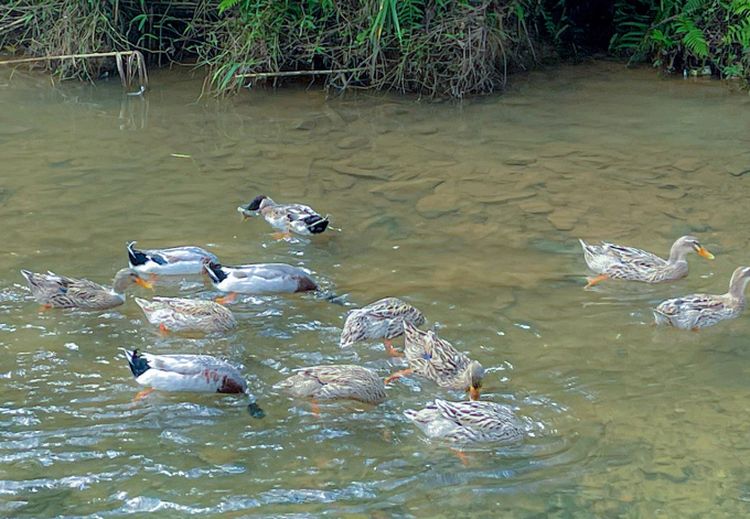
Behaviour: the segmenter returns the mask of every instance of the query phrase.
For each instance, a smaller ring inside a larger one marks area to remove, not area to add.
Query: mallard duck
[[[238,370],[229,363],[211,356],[185,354],[155,355],[139,352],[136,348],[131,352],[121,347],[136,382],[149,388],[136,395],[136,399],[142,398],[154,390],[174,392],[201,392],[235,394],[246,394],[250,399],[248,410],[253,417],[260,418],[265,414],[255,401],[255,397],[249,392],[247,383]]]
[[[151,301],[135,298],[136,303],[140,306],[149,322],[158,326],[164,332],[172,331],[177,332],[186,332],[195,331],[211,333],[216,332],[225,332],[235,327],[237,323],[231,310],[222,305],[212,301],[188,299],[182,298],[154,297]]]
[[[36,273],[26,270],[21,271],[35,299],[46,308],[77,308],[87,310],[104,310],[121,305],[125,302],[124,292],[130,285],[137,284],[145,288],[152,288],[151,284],[143,279],[135,272],[126,268],[117,272],[114,278],[112,290],[101,285],[85,279],[77,279],[60,276],[49,271],[45,274]]]
[[[315,400],[327,400],[346,399],[359,401],[372,404],[382,403],[386,398],[385,386],[383,381],[373,370],[355,365],[328,365],[309,367],[295,370],[295,374],[274,386],[297,398],[311,398]]]
[[[721,295],[695,294],[667,300],[659,304],[654,311],[656,324],[673,326],[677,328],[697,330],[714,325],[720,321],[738,317],[745,308],[745,290],[750,278],[750,267],[739,267],[734,271],[729,284],[729,292]]]
[[[480,363],[472,360],[465,354],[457,350],[448,342],[438,337],[434,331],[423,331],[408,322],[404,322],[405,345],[404,352],[409,368],[397,372],[386,378],[385,383],[387,384],[399,377],[413,373],[433,381],[441,387],[469,392],[471,400],[478,400],[484,374],[484,369]]]
[[[203,264],[208,261],[219,262],[216,256],[197,246],[187,246],[159,249],[139,250],[135,248],[136,241],[132,241],[127,244],[128,261],[131,269],[142,274],[169,275],[181,275],[202,274]]]
[[[404,415],[415,423],[429,438],[446,440],[459,443],[478,442],[500,442],[507,443],[521,441],[525,435],[525,428],[523,424],[516,416],[510,407],[492,402],[486,401],[473,401],[453,402],[436,399],[422,410],[405,410]]]
[[[635,248],[622,246],[606,242],[597,245],[589,244],[579,239],[584,252],[585,260],[589,268],[600,275],[590,279],[586,287],[590,287],[606,279],[619,279],[655,283],[676,280],[686,276],[688,272],[688,264],[685,257],[692,251],[707,259],[714,259],[713,254],[700,244],[696,237],[687,235],[676,240],[671,248],[669,258],[665,260],[649,252]]]
[[[425,321],[424,315],[417,309],[411,305],[395,297],[388,297],[374,302],[362,308],[352,310],[347,317],[340,339],[340,347],[345,348],[362,341],[382,339],[387,352],[393,356],[403,356],[393,347],[392,339],[402,335],[404,331],[404,322],[408,322],[416,326],[422,325]]]
[[[319,234],[325,231],[329,223],[328,216],[323,217],[307,205],[299,204],[278,204],[265,195],[259,195],[246,205],[236,208],[243,216],[244,220],[256,214],[261,214],[265,220],[275,228],[281,231],[280,237],[290,237],[292,232],[301,235]]]
[[[278,263],[240,265],[236,266],[223,266],[214,262],[210,262],[203,265],[214,287],[223,292],[228,292],[228,296],[221,298],[221,302],[231,302],[239,293],[244,294],[289,293],[318,290],[318,285],[303,269],[286,264]]]

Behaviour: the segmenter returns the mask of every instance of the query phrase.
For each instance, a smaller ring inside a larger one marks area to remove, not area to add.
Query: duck
[[[738,317],[743,311],[745,307],[745,290],[750,279],[750,267],[739,267],[734,271],[730,280],[728,293],[719,295],[701,294],[694,294],[667,300],[659,304],[654,310],[654,317],[657,325],[666,325],[681,329],[689,329],[694,331],[714,325],[721,321]]]
[[[276,237],[280,239],[291,237],[292,232],[299,235],[308,236],[323,233],[329,226],[329,216],[323,217],[309,206],[301,204],[277,204],[270,198],[264,195],[259,195],[246,205],[236,208],[242,214],[243,220],[259,213],[273,227],[281,231]]]
[[[214,287],[229,294],[216,302],[227,303],[233,301],[240,294],[292,293],[318,290],[318,285],[304,269],[281,263],[251,264],[232,266],[224,266],[215,262],[208,262],[203,265]]]
[[[423,331],[405,320],[404,325],[405,346],[404,352],[409,368],[398,371],[385,379],[386,385],[396,379],[413,373],[434,382],[440,387],[469,392],[471,400],[479,400],[485,370],[479,362],[472,360],[465,354],[457,350],[447,341],[438,337],[434,331]]]
[[[155,297],[150,300],[135,297],[135,301],[143,311],[147,319],[151,324],[159,326],[160,330],[165,333],[170,332],[192,332],[221,333],[226,332],[236,327],[237,323],[232,311],[218,303],[211,301],[182,298],[160,297]]]
[[[374,302],[364,307],[350,311],[346,319],[340,338],[340,348],[349,347],[358,342],[382,339],[387,352],[390,356],[404,356],[393,347],[392,339],[404,334],[404,322],[408,322],[416,326],[422,325],[425,321],[425,316],[418,309],[402,300],[394,297],[387,297]]]
[[[310,398],[314,400],[338,400],[342,399],[359,401],[370,404],[379,404],[386,400],[386,394],[384,382],[373,370],[355,365],[343,364],[339,365],[325,365],[302,368],[295,370],[295,374],[273,386],[296,398]]]
[[[141,274],[164,275],[186,275],[201,274],[203,270],[203,264],[208,261],[219,262],[218,258],[213,254],[197,246],[185,246],[157,249],[140,250],[135,248],[136,241],[127,242],[128,263],[131,269]]]
[[[237,368],[225,361],[209,355],[179,354],[157,355],[140,352],[137,348],[130,351],[124,348],[120,348],[124,353],[130,369],[137,383],[148,388],[135,396],[137,401],[155,390],[171,392],[191,392],[237,394],[246,394],[250,400],[248,411],[254,418],[262,418],[265,414],[249,391],[247,383]]]
[[[404,410],[404,415],[423,431],[425,435],[432,439],[438,439],[458,443],[488,442],[511,443],[518,442],[524,438],[526,430],[522,421],[518,419],[512,409],[508,406],[488,401],[464,401],[456,402],[436,399],[425,407],[418,410],[410,409]]]
[[[587,289],[607,279],[616,279],[638,281],[648,283],[657,283],[676,280],[688,275],[688,264],[685,257],[691,252],[695,252],[700,256],[710,260],[714,259],[714,255],[701,245],[697,238],[686,234],[675,241],[671,248],[669,258],[665,260],[654,254],[640,249],[603,242],[599,245],[587,244],[584,240],[579,239],[587,266],[599,275],[588,280]]]
[[[74,308],[86,310],[105,310],[122,305],[125,301],[124,291],[132,285],[136,284],[149,289],[154,287],[131,269],[125,268],[118,271],[115,275],[111,289],[94,282],[84,279],[71,278],[58,275],[50,271],[45,274],[37,273],[27,270],[20,270],[34,298],[45,308]]]

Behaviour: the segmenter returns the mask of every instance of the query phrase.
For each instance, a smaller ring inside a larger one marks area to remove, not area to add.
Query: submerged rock
[[[529,214],[548,214],[553,212],[554,208],[551,204],[546,201],[542,200],[535,199],[521,202],[519,206],[523,211]]]
[[[578,217],[575,213],[563,208],[557,208],[547,216],[548,221],[553,225],[553,227],[559,231],[569,231],[574,228],[578,221]]]
[[[346,175],[359,178],[370,179],[386,180],[391,176],[391,172],[381,169],[366,169],[352,165],[348,163],[339,163],[341,162],[332,164],[332,169],[337,172]]]
[[[423,193],[430,192],[443,181],[441,179],[433,178],[418,178],[413,180],[391,181],[371,189],[370,192],[382,195],[385,198],[390,201],[406,201],[411,200]]]
[[[361,148],[367,146],[369,143],[368,139],[363,137],[353,136],[347,136],[338,141],[337,146],[338,148],[347,150]]]
[[[418,213],[426,218],[434,218],[457,211],[460,200],[458,196],[454,194],[443,194],[433,193],[422,198],[417,202],[416,207]]]
[[[516,166],[524,166],[532,164],[537,161],[536,157],[521,155],[515,155],[503,160],[503,164],[507,165]]]

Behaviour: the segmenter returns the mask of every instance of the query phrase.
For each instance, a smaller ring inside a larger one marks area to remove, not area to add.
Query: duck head
[[[700,256],[713,261],[714,255],[701,245],[697,238],[690,235],[686,235],[676,240],[671,249],[670,254],[670,262],[680,261],[684,261],[688,253],[695,252]]]
[[[113,283],[113,291],[118,294],[122,294],[126,289],[135,284],[148,289],[153,289],[153,285],[139,276],[136,272],[129,268],[124,268],[116,273]]]
[[[243,206],[240,206],[236,209],[243,215],[243,220],[255,215],[264,208],[268,206],[273,204],[273,201],[268,197],[264,195],[260,195],[255,197],[252,201],[247,204]]]
[[[466,374],[468,381],[468,390],[471,400],[479,400],[482,385],[482,381],[485,371],[482,365],[477,361],[471,361],[466,370]]]

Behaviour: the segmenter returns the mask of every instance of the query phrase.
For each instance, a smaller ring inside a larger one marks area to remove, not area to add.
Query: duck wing
[[[665,266],[669,263],[662,258],[654,254],[644,250],[632,247],[622,246],[604,241],[601,246],[602,253],[615,259],[622,263],[626,263],[647,269],[659,268]]]
[[[218,262],[218,258],[213,254],[197,246],[184,246],[158,250],[145,251],[148,253],[160,257],[169,263],[174,263],[190,261],[201,261],[204,259],[210,259],[211,261]]]
[[[656,310],[660,313],[666,316],[674,316],[679,314],[690,313],[700,314],[707,313],[716,313],[723,312],[730,309],[726,301],[713,295],[704,294],[694,294],[688,296],[670,299],[659,304]]]
[[[507,435],[507,439],[516,439],[520,430],[517,417],[509,406],[487,401],[473,401],[451,402],[435,398],[434,404],[442,417],[463,428],[469,428],[480,436],[497,440]]]
[[[237,369],[229,364],[214,357],[206,355],[175,354],[165,355],[156,355],[145,353],[140,354],[145,358],[151,368],[163,371],[185,375],[194,375],[199,374],[208,369],[230,369],[235,372]]]

